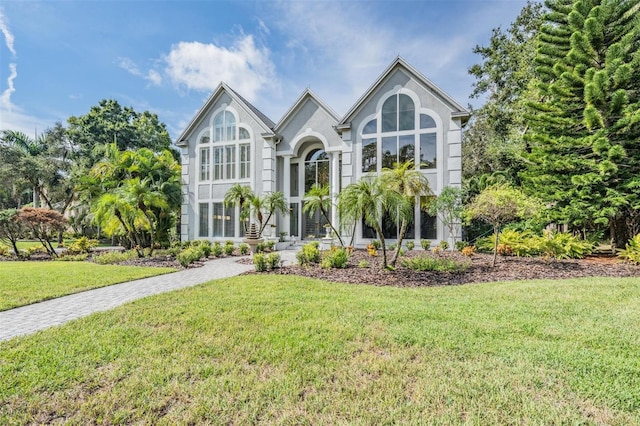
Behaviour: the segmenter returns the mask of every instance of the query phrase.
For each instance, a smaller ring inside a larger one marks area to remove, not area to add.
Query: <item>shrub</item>
[[[234,242],[231,240],[226,240],[224,245],[227,246],[234,246]]]
[[[358,264],[358,267],[361,268],[368,268],[369,266],[369,262],[365,260],[361,260]]]
[[[208,258],[211,254],[213,250],[213,249],[210,243],[208,244],[201,244],[195,248],[201,251],[204,258]]]
[[[112,252],[108,252],[92,257],[92,261],[98,264],[115,264],[138,257],[135,250],[128,250],[130,251],[120,252],[114,251]]]
[[[467,245],[468,246],[463,247],[461,251],[461,253],[465,256],[470,257],[474,255],[476,250],[476,247]]]
[[[262,252],[273,251],[275,247],[275,241],[263,241],[256,246],[256,251],[258,252]]]
[[[223,249],[224,253],[228,256],[232,256],[235,250],[235,246],[232,244],[230,245],[226,243]]]
[[[266,254],[262,253],[257,253],[253,255],[253,263],[257,272],[266,272],[268,268],[268,263]]]
[[[335,268],[345,268],[347,264],[349,256],[347,250],[343,248],[336,247],[332,247],[330,251],[326,252],[322,261],[321,266],[326,269]]]
[[[431,245],[431,240],[423,239],[421,241],[421,246],[423,250],[429,250],[429,249]]]
[[[414,241],[410,240],[408,242],[407,240],[406,246],[407,250],[411,251],[412,250],[414,249],[415,245]]]
[[[463,263],[451,259],[443,258],[434,258],[424,254],[423,256],[406,259],[401,262],[403,266],[413,270],[420,271],[456,272],[461,272],[466,270],[469,266],[468,262]]]
[[[314,241],[304,245],[300,251],[296,255],[297,260],[300,265],[305,265],[313,263],[319,263],[321,259],[321,256],[319,248],[319,243]]]
[[[469,243],[466,241],[456,241],[455,245],[455,249],[458,251],[462,251],[465,247],[469,246]]]
[[[637,234],[626,244],[625,249],[621,250],[618,255],[621,258],[627,261],[635,263],[640,265],[640,234]]]
[[[187,267],[191,264],[201,259],[204,254],[202,250],[198,247],[191,247],[186,249],[177,255],[176,259],[183,267]]]
[[[521,231],[510,229],[501,230],[499,237],[498,254],[505,255],[525,256],[526,257],[539,255],[542,251],[542,239],[529,230]],[[494,247],[495,239],[495,235],[476,240],[476,246],[479,251],[486,252],[492,252]]]
[[[568,233],[545,232],[543,238],[542,246],[543,250],[546,255],[557,259],[582,258],[592,252],[594,247],[593,243],[587,241]]]
[[[396,250],[397,246],[397,244],[395,243],[390,244],[387,248],[387,250],[391,251],[392,252]]]
[[[271,253],[266,257],[268,268],[272,270],[278,268],[280,265],[281,256],[277,253]]]
[[[250,250],[250,246],[247,244],[245,243],[243,243],[239,245],[239,250],[241,255],[246,255],[248,254]]]
[[[372,239],[371,244],[376,250],[379,250],[381,247],[381,242],[378,240],[373,240]]]
[[[442,249],[443,250],[447,250],[449,247],[449,243],[447,241],[443,240],[444,241],[440,241],[439,245]]]
[[[219,257],[222,256],[223,252],[223,248],[220,242],[216,241],[211,248],[211,252],[215,257]]]
[[[67,251],[72,254],[79,254],[88,253],[90,250],[98,245],[98,241],[94,239],[90,239],[85,236],[82,236],[74,241],[73,243],[69,245]]]
[[[0,256],[9,256],[10,253],[10,249],[6,245],[0,244]]]
[[[369,244],[368,246],[367,244],[367,250],[369,255],[373,257],[376,256],[377,256],[377,250],[373,244]]]

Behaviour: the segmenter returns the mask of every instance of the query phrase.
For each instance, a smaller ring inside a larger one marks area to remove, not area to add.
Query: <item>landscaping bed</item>
[[[640,276],[640,266],[621,261],[612,256],[589,256],[583,259],[556,260],[539,257],[500,257],[495,267],[491,266],[493,255],[481,253],[467,257],[458,252],[444,252],[439,254],[427,253],[423,251],[410,251],[400,258],[395,271],[389,271],[381,269],[382,257],[381,251],[377,256],[370,256],[366,250],[355,250],[350,257],[346,268],[342,269],[334,268],[326,269],[317,264],[301,266],[295,265],[275,269],[271,274],[296,275],[337,282],[383,286],[412,287],[453,285],[482,282],[505,281],[533,279],[560,279],[586,277],[633,277]],[[461,272],[416,271],[402,266],[402,259],[425,255],[450,259],[469,264],[468,268]],[[392,253],[387,258],[392,259]]]

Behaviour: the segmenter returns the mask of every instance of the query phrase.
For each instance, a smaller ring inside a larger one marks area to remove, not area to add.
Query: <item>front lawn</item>
[[[12,262],[0,262],[0,311],[86,290],[157,275],[175,271],[177,269],[169,268],[103,265],[99,265],[88,262],[49,262],[20,261]]]
[[[32,335],[0,343],[0,423],[147,424],[586,424],[640,424],[640,284],[635,278],[586,278],[561,281],[526,281],[429,288],[399,288],[329,283],[295,276],[253,275],[232,278],[148,298]]]

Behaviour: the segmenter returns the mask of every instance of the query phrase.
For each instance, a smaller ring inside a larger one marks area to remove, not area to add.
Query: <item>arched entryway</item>
[[[291,160],[290,183],[291,181],[290,197],[291,209],[289,234],[300,239],[315,239],[323,237],[326,233],[325,226],[328,222],[318,211],[310,217],[308,213],[303,213],[304,204],[303,199],[305,194],[315,185],[331,185],[331,158],[320,141],[308,141],[299,151],[299,156]]]

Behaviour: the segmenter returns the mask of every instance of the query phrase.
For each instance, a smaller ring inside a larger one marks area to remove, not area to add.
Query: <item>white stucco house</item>
[[[369,172],[380,172],[383,167],[392,167],[393,163],[414,159],[418,169],[428,178],[432,191],[437,195],[444,186],[461,186],[461,144],[462,128],[470,116],[468,111],[399,56],[387,68],[344,116],[340,117],[310,90],[306,89],[276,124],[225,83],[220,84],[175,142],[181,151],[183,198],[181,214],[181,239],[231,239],[240,240],[244,235],[237,208],[224,206],[223,199],[228,189],[236,183],[250,186],[256,194],[282,191],[290,206],[290,215],[274,218],[275,234],[283,232],[302,240],[324,236],[324,223],[320,215],[310,218],[302,213],[302,197],[314,183],[329,184],[331,194],[336,197],[340,190]],[[446,226],[416,207],[414,225],[407,235],[408,239],[446,240],[450,238]],[[367,245],[376,236],[371,228],[358,224],[354,242],[358,246]],[[397,230],[391,221],[384,220],[385,235],[392,240],[396,238]],[[332,223],[338,224],[337,213],[332,208]]]

